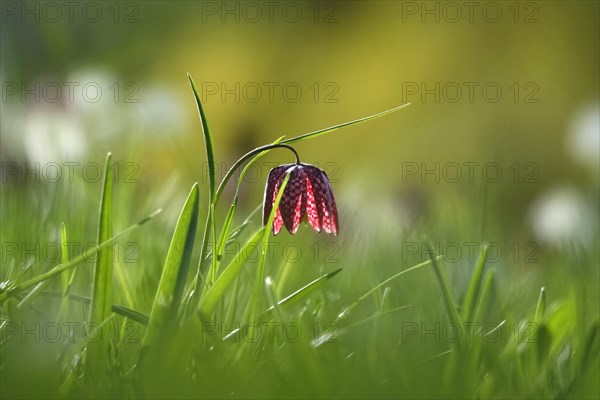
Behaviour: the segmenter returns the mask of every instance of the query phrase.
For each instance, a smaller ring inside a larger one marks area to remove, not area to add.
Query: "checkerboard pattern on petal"
[[[301,163],[299,164],[287,164],[276,167],[270,171],[265,190],[263,209],[263,225],[266,225],[284,175],[289,172],[290,176],[273,222],[273,231],[276,236],[284,225],[292,235],[297,232],[300,222],[306,214],[309,223],[317,233],[322,230],[329,234],[337,235],[339,231],[338,214],[332,188],[325,172],[311,165]]]

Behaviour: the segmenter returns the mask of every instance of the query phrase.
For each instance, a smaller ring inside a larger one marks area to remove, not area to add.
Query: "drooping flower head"
[[[295,234],[302,219],[306,216],[311,226],[318,232],[322,230],[329,234],[337,235],[339,229],[337,209],[333,193],[328,177],[324,171],[314,166],[302,163],[286,164],[274,168],[270,171],[265,190],[263,206],[263,225],[266,225],[282,182],[287,172],[291,175],[285,188],[273,221],[273,232],[276,236],[284,225],[291,234]]]

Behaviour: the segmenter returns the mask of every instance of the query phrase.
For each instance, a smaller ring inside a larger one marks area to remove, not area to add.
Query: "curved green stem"
[[[223,191],[225,186],[233,175],[236,170],[248,159],[255,155],[260,153],[266,150],[270,150],[276,148],[286,148],[293,152],[296,158],[296,164],[300,163],[299,155],[291,146],[284,144],[270,144],[263,146],[259,147],[247,153],[240,158],[236,162],[227,172],[217,189],[213,200],[213,204],[217,203],[219,198]]]
[[[228,171],[224,177],[215,193],[208,211],[204,232],[204,237],[201,250],[199,264],[191,291],[191,298],[187,300],[192,302],[190,309],[195,309],[198,293],[200,289],[200,283],[202,271],[202,267],[207,254],[208,240],[208,235],[210,235],[211,227],[214,223],[214,206],[218,201],[225,186],[234,173],[245,161],[254,156],[259,155],[264,152],[280,147],[288,149],[294,153],[296,160],[296,164],[300,163],[299,155],[290,145],[275,143],[259,147],[247,153],[239,159],[236,162]],[[237,203],[237,195],[239,188],[239,183],[234,200]],[[216,268],[211,268],[211,272],[215,272]],[[216,233],[213,226],[213,237]],[[284,139],[282,137],[277,140]]]

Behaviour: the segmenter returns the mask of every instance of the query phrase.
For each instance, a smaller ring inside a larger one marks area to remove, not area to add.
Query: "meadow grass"
[[[291,138],[281,137],[242,156],[220,183],[210,167],[208,185],[193,184],[186,199],[145,209],[130,201],[136,189],[113,180],[109,153],[100,185],[83,182],[7,187],[2,190],[2,236],[3,248],[0,295],[2,317],[1,356],[2,398],[282,398],[600,398],[599,384],[598,247],[590,251],[568,249],[550,254],[535,268],[507,258],[491,264],[483,236],[475,258],[453,263],[437,252],[430,240],[461,240],[476,231],[468,222],[456,227],[454,221],[470,221],[473,211],[466,207],[448,209],[447,202],[438,199],[434,230],[427,224],[413,226],[403,238],[420,244],[427,251],[407,257],[397,238],[381,228],[360,249],[343,235],[334,239],[305,228],[292,237],[284,233],[275,238],[270,233],[276,205],[265,228],[256,209],[246,215],[236,215],[240,201],[250,210],[258,199],[241,199],[239,189],[249,165],[281,145],[307,140],[399,110],[401,106],[376,115]],[[189,79],[197,103],[209,166],[215,163],[215,146],[194,81]],[[60,258],[37,257],[35,252],[12,251],[11,243],[41,244],[58,243]],[[272,250],[293,242],[303,255],[291,260]],[[238,168],[242,171],[231,203],[221,195]],[[71,255],[69,242],[95,244]],[[133,243],[138,257],[129,264],[125,249]],[[335,263],[325,249],[335,242]],[[147,196],[156,200],[161,189],[157,188]],[[163,216],[154,209],[164,207]]]

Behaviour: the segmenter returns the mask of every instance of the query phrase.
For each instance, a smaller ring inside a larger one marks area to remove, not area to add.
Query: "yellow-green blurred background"
[[[570,319],[561,319],[551,331],[557,344],[549,360],[575,365],[565,354],[578,354],[588,336],[598,343],[598,219],[600,151],[600,3],[596,1],[430,1],[250,2],[154,1],[30,2],[2,1],[0,47],[1,112],[0,125],[2,243],[20,244],[17,252],[2,253],[2,280],[14,269],[35,276],[58,263],[27,251],[40,243],[59,242],[61,221],[65,223],[73,240],[94,242],[97,226],[97,200],[102,187],[97,169],[110,151],[116,164],[114,227],[116,233],[162,206],[163,213],[130,238],[140,256],[115,281],[114,302],[148,314],[155,295],[169,243],[182,203],[193,182],[201,183],[201,218],[205,217],[208,182],[205,150],[198,114],[186,74],[190,73],[198,86],[214,141],[218,178],[243,154],[282,135],[294,136],[369,115],[409,102],[410,106],[385,117],[294,145],[303,162],[318,165],[330,175],[340,215],[340,236],[316,235],[306,226],[293,237],[284,232],[274,240],[305,248],[303,264],[286,264],[291,274],[279,294],[292,292],[335,267],[345,269],[321,291],[330,317],[389,277],[428,258],[422,239],[427,234],[440,254],[459,247],[463,255],[446,264],[458,303],[466,290],[479,246],[488,241],[503,252],[488,268],[496,270],[490,320],[515,322],[532,317],[541,286],[547,289],[550,315],[563,304]],[[393,391],[388,387],[416,387],[430,398],[441,364],[413,369],[447,350],[446,343],[398,346],[398,331],[369,325],[372,331],[352,331],[331,351],[329,374],[340,374],[323,394],[400,396],[413,397],[414,392]],[[444,321],[442,300],[431,270],[385,288],[395,306],[415,305],[407,320]],[[45,372],[56,360],[29,343],[21,344],[41,362],[32,364],[17,345],[2,366],[16,379],[7,391],[57,393],[56,379]],[[540,391],[526,392],[538,375],[505,384],[503,373],[512,376],[513,357],[496,362],[500,354],[518,357],[524,352],[515,345],[505,352],[497,345],[488,355],[497,379],[481,397],[536,396]],[[269,167],[293,160],[291,152],[275,150],[259,162],[244,181],[235,225],[260,203]],[[199,376],[214,387],[238,376],[220,373],[229,369],[227,353],[201,347],[217,364],[199,363],[209,373]],[[299,374],[297,386],[266,387],[258,380],[252,394],[311,393]],[[306,256],[309,240],[334,247],[335,265]],[[88,297],[93,272],[81,267],[77,293]],[[29,382],[32,368],[50,382],[51,392]],[[216,215],[220,225],[234,186],[229,184]],[[279,255],[266,269],[278,284],[282,275]],[[297,363],[281,357],[281,364],[264,364],[269,373]],[[580,392],[598,394],[595,375]],[[196,270],[201,232],[199,227],[191,270]],[[371,303],[365,302],[365,319],[375,312]],[[577,333],[570,343],[560,331]],[[479,388],[479,362],[472,385]],[[542,384],[555,398],[554,383]],[[253,282],[248,268],[243,283]],[[350,381],[339,392],[338,381]],[[185,341],[181,352],[190,352]]]
[[[207,183],[200,127],[186,75],[189,71],[201,88],[221,170],[229,167],[240,155],[283,134],[295,135],[367,115],[411,101],[412,106],[394,115],[296,146],[304,161],[327,166],[337,189],[385,199],[414,189],[424,196],[440,196],[459,191],[463,202],[479,201],[485,191],[490,212],[508,225],[526,221],[537,198],[548,191],[575,193],[596,210],[598,175],[599,2],[418,2],[386,1],[311,2],[239,2],[147,1],[78,3],[70,6],[43,2],[3,2],[2,47],[2,158],[16,162],[97,161],[110,149],[118,160],[138,163],[141,186],[160,186],[175,174],[182,178],[176,186],[184,191],[194,179]],[[483,166],[496,161],[503,175],[493,184],[487,181]],[[92,101],[82,99],[83,87],[91,82],[102,89],[100,96],[90,89]],[[263,179],[249,189],[259,198]],[[419,174],[426,169],[437,168],[439,176]],[[290,160],[283,151],[270,162]],[[454,180],[456,163],[461,166],[462,178]],[[74,82],[73,98],[69,97],[68,82]],[[406,168],[418,167],[417,174],[407,175]],[[476,163],[470,179],[468,162]],[[259,172],[266,178],[267,164]],[[57,101],[56,86],[63,92]]]

